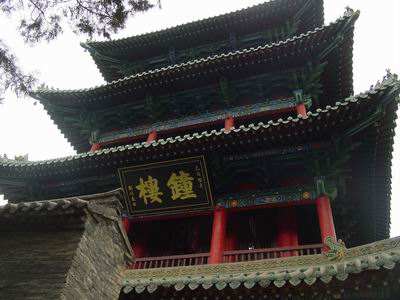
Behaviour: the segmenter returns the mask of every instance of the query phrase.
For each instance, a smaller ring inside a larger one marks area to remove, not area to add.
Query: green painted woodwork
[[[317,196],[316,191],[310,186],[298,186],[296,187],[284,188],[280,188],[262,191],[256,190],[246,192],[229,194],[219,197],[218,196],[217,204],[218,206],[227,208],[250,207],[254,207],[267,204],[288,203],[294,204],[299,201],[304,200],[315,200]]]
[[[161,96],[155,96],[149,95],[144,99],[131,104],[125,104],[101,110],[88,110],[84,111],[80,109],[74,110],[70,109],[66,110],[61,106],[49,106],[48,110],[55,114],[69,114],[65,118],[71,125],[80,129],[81,133],[91,139],[95,132],[104,132],[138,126],[155,122],[170,120],[189,115],[194,115],[226,108],[263,101],[279,96],[287,97],[293,95],[293,90],[302,90],[305,95],[317,98],[321,93],[320,77],[326,63],[313,65],[310,61],[305,67],[273,73],[266,73],[238,80],[230,80],[224,77],[221,78],[218,85],[213,85]],[[307,107],[311,107],[311,102],[306,102]]]
[[[102,110],[108,110],[128,103],[139,109],[134,112],[140,114],[132,121],[130,109],[122,110],[100,119],[95,132],[104,132],[132,127],[148,112],[154,117],[145,123],[151,124],[155,118],[168,114],[172,119],[184,115],[190,115],[194,103],[198,104],[200,111],[208,110],[207,101],[215,103],[216,109],[227,101],[228,96],[230,105],[235,105],[235,101],[244,101],[249,95],[254,98],[249,101],[257,101],[257,95],[270,95],[274,96],[290,95],[299,88],[303,89],[304,94],[312,97],[314,107],[322,107],[327,104],[331,104],[351,94],[351,59],[352,31],[359,12],[352,12],[330,24],[280,42],[218,55],[141,73],[96,88],[66,91],[45,89],[32,93],[32,96],[41,101],[59,127],[71,143],[81,152],[90,148],[89,141],[93,134],[82,134],[78,124],[65,121],[77,114],[58,112],[56,106],[71,107],[80,112],[84,110],[97,110],[96,115]],[[255,76],[269,74],[271,77],[263,82],[247,84],[249,80]],[[285,76],[275,76],[281,72],[288,72],[305,69],[304,74],[298,73]],[[145,110],[140,108],[148,97],[151,97]],[[166,108],[166,112],[151,111]],[[183,100],[185,95],[190,96],[188,100]],[[271,96],[260,97],[263,101]],[[317,66],[326,63],[318,70]],[[319,82],[314,79],[320,77]],[[197,89],[196,93],[189,94]],[[89,131],[84,127],[84,132]]]
[[[158,68],[190,60],[241,49],[255,47],[259,45],[281,40],[306,32],[323,25],[323,5],[322,0],[273,0],[233,12],[169,28],[162,30],[122,39],[102,42],[94,42],[90,41],[81,45],[88,50],[106,80],[111,81],[146,70]]]
[[[96,139],[92,140],[93,143],[108,143],[123,139],[137,137],[143,138],[144,135],[148,135],[150,132],[155,131],[159,133],[177,129],[188,128],[193,128],[196,126],[204,126],[204,124],[214,123],[214,126],[219,127],[223,127],[223,122],[228,115],[236,119],[236,122],[241,123],[245,119],[253,117],[256,115],[261,116],[279,110],[290,110],[295,111],[295,108],[298,103],[306,103],[307,107],[311,106],[311,101],[310,97],[302,95],[302,91],[299,90],[295,93],[300,93],[296,97],[292,97],[280,99],[268,100],[257,103],[244,105],[213,111],[205,112],[193,115],[190,115],[168,120],[156,120],[150,124],[145,124],[140,126],[128,127],[131,124],[127,124],[127,128],[120,130],[114,130],[110,132],[95,133]]]
[[[235,45],[232,44],[228,37],[225,39],[217,42],[205,44],[196,47],[174,50],[174,58],[172,61],[168,51],[162,54],[154,57],[147,58],[143,60],[138,59],[132,62],[125,59],[121,60],[117,58],[107,59],[108,64],[108,68],[110,68],[121,78],[129,76],[133,74],[143,72],[147,70],[167,67],[168,65],[177,64],[195,59],[198,59],[238,50],[243,49],[247,49],[276,41],[283,40],[292,36],[296,33],[296,28],[293,21],[288,21],[281,26],[265,30],[261,32],[257,32],[237,37]]]
[[[337,171],[333,167],[336,161],[324,157],[319,167],[319,174],[324,176],[323,167],[327,165],[334,175],[347,170],[351,171],[344,187],[338,186],[336,199],[332,202],[333,208],[350,221],[338,225],[338,231],[343,236],[351,231],[350,240],[353,245],[387,237],[389,233],[390,197],[390,164],[396,114],[400,84],[395,75],[387,75],[383,81],[368,91],[328,106],[323,109],[312,106],[305,117],[291,116],[274,120],[267,119],[262,122],[246,124],[237,124],[237,128],[228,132],[221,130],[193,132],[189,134],[158,139],[150,144],[143,142],[103,149],[95,152],[82,153],[73,156],[37,162],[0,159],[0,187],[6,198],[17,202],[22,200],[29,201],[31,197],[25,185],[32,186],[35,197],[52,198],[68,195],[86,194],[113,189],[118,181],[115,177],[115,171],[118,167],[203,154],[208,155],[220,154],[234,159],[238,157],[244,159],[260,156],[258,152],[267,152],[276,147],[284,147],[293,146],[295,142],[300,144],[313,142],[330,144],[332,156],[346,144],[361,144],[350,151],[351,159],[344,160],[351,164],[351,168],[347,168],[346,163],[340,165]],[[384,114],[380,114],[375,123],[356,131],[349,140],[343,140],[342,144],[337,142],[347,129],[355,127],[380,109],[383,100],[386,104]],[[280,159],[291,157],[291,162],[296,156],[292,153],[284,153]],[[39,186],[31,185],[31,181],[40,182]],[[312,159],[309,164],[310,168],[313,164]],[[334,224],[340,224],[339,220]]]

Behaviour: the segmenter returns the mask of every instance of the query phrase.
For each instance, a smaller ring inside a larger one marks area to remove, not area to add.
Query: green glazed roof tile
[[[111,90],[118,89],[123,86],[130,85],[136,81],[144,81],[148,79],[162,76],[183,71],[186,69],[200,68],[202,66],[224,61],[230,61],[239,58],[243,58],[251,54],[255,54],[259,52],[264,52],[273,49],[291,45],[315,38],[324,38],[326,34],[334,34],[350,24],[352,26],[359,16],[359,11],[347,11],[344,16],[329,24],[287,39],[285,40],[265,45],[261,45],[255,48],[246,49],[225,53],[204,58],[197,59],[183,63],[157,69],[147,71],[113,81],[107,84],[84,89],[68,90],[63,90],[51,88],[46,88],[40,89],[32,93],[31,96],[40,101],[52,101],[51,95],[65,95],[77,97],[89,96]],[[92,100],[100,100],[100,98],[92,98]],[[280,51],[285,50],[280,48]]]
[[[335,278],[341,281],[347,280],[350,274],[358,274],[369,270],[392,269],[400,262],[400,238],[398,237],[348,249],[345,249],[345,257],[333,261],[323,254],[299,256],[293,257],[212,265],[206,265],[152,269],[129,270],[124,273],[123,286],[124,293],[129,293],[133,290],[139,294],[146,290],[151,293],[162,287],[172,286],[177,290],[181,290],[187,286],[192,290],[200,288],[208,289],[214,286],[219,290],[229,287],[235,289],[241,286],[250,289],[257,285],[268,287],[271,283],[279,289],[288,283],[292,286],[296,286],[303,282],[310,286],[321,280],[327,285]]]
[[[205,76],[209,70],[224,70],[227,65],[234,66],[239,65],[246,61],[256,61],[272,59],[280,61],[284,59],[281,53],[286,52],[290,57],[299,55],[298,49],[310,47],[319,43],[328,44],[327,37],[338,36],[352,29],[355,21],[358,17],[358,12],[348,11],[343,17],[330,24],[282,41],[248,49],[216,55],[166,67],[140,73],[114,81],[110,83],[92,88],[72,90],[64,90],[43,88],[34,92],[30,95],[41,102],[63,134],[79,152],[85,151],[90,147],[88,134],[82,133],[79,129],[72,126],[69,121],[64,118],[64,109],[78,109],[83,107],[95,110],[110,105],[122,92],[136,97],[126,97],[138,102],[143,97],[138,95],[146,89],[151,89],[155,86],[163,86],[172,80],[181,80],[186,76]],[[352,90],[351,81],[351,70],[347,67],[342,66],[345,70],[345,75],[337,92],[344,97],[350,94]],[[351,51],[351,48],[346,48],[346,51]],[[314,53],[318,51],[314,46]],[[62,108],[60,113],[57,108]],[[347,63],[351,63],[351,59]]]
[[[277,130],[281,127],[288,124],[292,124],[296,127],[296,123],[303,122],[311,123],[320,119],[322,115],[329,115],[331,112],[340,110],[354,104],[357,105],[364,101],[368,101],[373,95],[390,91],[395,94],[399,92],[400,88],[400,84],[396,75],[389,74],[383,81],[378,83],[374,88],[364,93],[354,96],[349,97],[341,102],[336,102],[334,106],[328,105],[323,109],[319,108],[314,111],[309,111],[306,116],[289,117],[285,119],[271,120],[265,122],[259,122],[256,124],[251,123],[247,125],[242,125],[229,131],[224,129],[198,132],[181,136],[169,137],[165,139],[159,139],[150,143],[144,142],[124,145],[116,147],[101,149],[94,152],[90,152],[82,153],[72,156],[55,159],[39,161],[19,161],[0,158],[0,167],[7,168],[21,168],[25,169],[29,167],[35,167],[44,165],[55,166],[57,167],[68,161],[83,160],[88,159],[92,156],[105,156],[110,155],[115,152],[125,152],[129,150],[139,150],[145,148],[157,148],[163,145],[178,143],[184,143],[196,139],[203,139],[212,137],[227,136],[237,133],[256,132],[262,129]]]

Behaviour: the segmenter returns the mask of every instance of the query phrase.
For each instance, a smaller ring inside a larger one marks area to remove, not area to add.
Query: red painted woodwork
[[[147,138],[147,142],[149,143],[156,140],[157,136],[157,132],[154,130],[150,132]]]
[[[236,235],[234,231],[230,231],[226,236],[225,241],[225,250],[235,250],[236,248],[237,243],[237,239]]]
[[[178,255],[172,256],[150,257],[136,258],[134,263],[130,268],[139,269],[159,268],[168,267],[186,266],[195,265],[203,265],[208,263],[209,257],[209,253],[196,253],[198,254]]]
[[[227,216],[226,209],[221,207],[217,207],[214,211],[213,225],[210,249],[210,257],[208,263],[211,264],[221,263],[222,261],[225,244],[226,226],[227,220]]]
[[[285,252],[290,254],[294,252],[300,256],[307,255],[320,254],[322,250],[323,244],[311,244],[313,245],[308,245],[292,247],[285,247],[261,249],[237,250],[223,251],[223,260],[220,262],[233,262],[250,261],[266,259],[271,259],[285,257]],[[196,265],[203,265],[209,263],[209,259],[210,253],[197,253],[194,254],[153,257],[137,257],[135,254],[135,263],[130,267],[136,269],[162,268],[167,267],[187,266]]]
[[[93,152],[101,149],[101,144],[99,143],[96,143],[92,144],[90,151],[91,152]]]
[[[232,187],[236,190],[241,192],[244,191],[254,190],[257,189],[257,185],[254,183],[250,183],[242,182],[237,185],[237,187]]]
[[[232,251],[236,249],[237,247],[237,238],[236,233],[234,229],[232,229],[228,231],[225,239],[225,251]],[[233,258],[232,258],[227,262],[233,262]]]
[[[231,130],[233,126],[234,128],[234,118],[230,116],[226,118],[225,121],[225,127],[224,125],[225,130],[229,131],[230,130]]]
[[[214,213],[213,212],[212,210],[203,210],[205,211],[184,212],[171,215],[161,215],[151,216],[153,215],[148,216],[144,215],[145,216],[136,216],[131,219],[132,224],[133,223],[139,223],[155,221],[164,220],[169,220],[186,218],[190,217],[203,216],[210,216]]]
[[[122,222],[126,233],[128,234],[130,229],[130,220],[126,217],[122,217]]]
[[[133,250],[133,252],[135,259],[139,258],[147,256],[146,255],[146,250],[144,246],[140,241],[135,241],[131,246]]]
[[[260,249],[239,250],[229,251],[225,251],[224,254],[223,262],[233,262],[250,261],[266,259],[271,259],[285,257],[293,255],[297,255],[301,256],[306,255],[320,254],[322,250],[323,244],[314,244],[310,245],[298,246]]]
[[[203,210],[205,211],[186,212],[172,215],[144,216],[137,216],[130,219],[131,223],[136,223],[149,222],[157,220],[167,220],[183,218],[199,216],[212,215],[214,211],[210,210]],[[298,201],[278,203],[272,203],[254,206],[242,207],[236,207],[228,209],[231,213],[236,212],[254,210],[269,209],[273,208],[286,207],[292,207],[306,205],[311,205],[315,203],[315,200],[309,199],[298,200]]]
[[[306,113],[306,108],[304,103],[303,103],[296,105],[296,112],[297,114],[302,116],[306,116],[307,112]]]
[[[325,195],[321,195],[323,196],[318,197],[316,201],[316,205],[319,222],[321,234],[321,239],[323,244],[325,240],[328,236],[329,236],[333,238],[336,242],[336,236],[334,224],[331,207],[329,197]],[[323,252],[328,251],[327,247],[324,247]]]
[[[277,238],[276,243],[278,247],[294,247],[298,246],[298,232],[296,216],[296,212],[294,207],[280,208],[277,223]],[[288,252],[284,252],[284,256],[296,255],[296,252],[292,253]]]

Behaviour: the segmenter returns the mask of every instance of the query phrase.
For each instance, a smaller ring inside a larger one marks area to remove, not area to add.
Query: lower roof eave
[[[144,292],[151,294],[162,288],[171,288],[176,291],[180,291],[187,287],[191,290],[216,288],[216,290],[245,288],[247,289],[272,287],[270,288],[279,289],[285,286],[295,287],[303,283],[310,287],[317,283],[329,284],[334,281],[343,282],[352,278],[348,275],[355,275],[359,276],[366,272],[395,272],[396,265],[400,260],[400,236],[344,250],[344,256],[336,255],[331,256],[324,254],[311,255],[254,261],[211,265],[190,266],[166,268],[134,270],[125,271],[122,291],[126,294],[133,293],[140,294]]]

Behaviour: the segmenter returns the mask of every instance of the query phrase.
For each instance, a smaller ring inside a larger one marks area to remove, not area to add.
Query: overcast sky
[[[355,94],[364,91],[385,75],[385,69],[389,68],[400,75],[400,0],[325,0],[325,23],[332,22],[343,14],[346,6],[361,10],[361,15],[356,24],[353,59],[354,81]],[[90,56],[78,44],[87,39],[83,36],[76,36],[70,32],[66,32],[54,42],[28,47],[16,33],[14,20],[2,18],[0,22],[0,36],[18,56],[21,64],[25,70],[36,72],[41,81],[49,86],[64,89],[72,89],[90,87],[105,83]],[[74,154],[73,149],[50,119],[40,104],[35,106],[32,99],[18,99],[8,92],[3,105],[0,105],[0,154],[5,153],[10,157],[29,153],[29,160],[40,160],[65,156]],[[225,0],[184,0],[162,0],[162,9],[156,8],[149,12],[141,14],[130,20],[126,29],[112,38],[119,38],[152,31],[219,14],[250,6],[265,1]],[[392,225],[391,236],[400,236],[400,186],[400,121],[396,130],[392,170]]]

